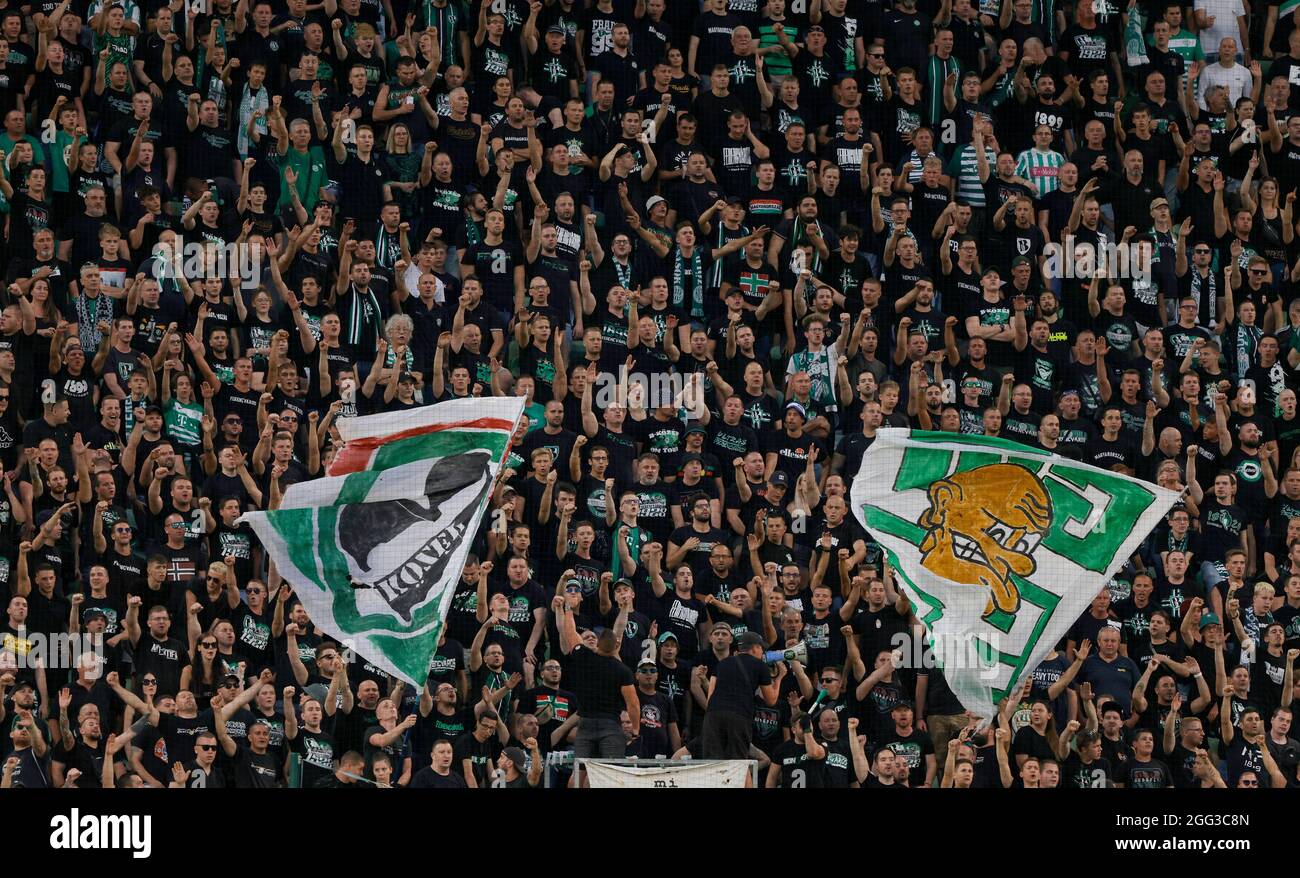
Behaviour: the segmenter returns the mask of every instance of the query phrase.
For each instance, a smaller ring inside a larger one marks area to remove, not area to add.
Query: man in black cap
[[[763,660],[765,645],[761,636],[753,632],[746,632],[737,639],[735,653],[718,664],[716,674],[710,678],[708,692],[708,707],[702,735],[702,759],[748,759],[752,739],[756,690],[769,707],[775,706],[786,670],[783,661],[775,664],[775,676]]]
[[[531,765],[524,750],[520,747],[510,746],[503,749],[498,761],[498,776],[492,785],[504,788],[534,788],[540,783],[544,766],[542,758],[535,739],[529,737],[532,753]]]

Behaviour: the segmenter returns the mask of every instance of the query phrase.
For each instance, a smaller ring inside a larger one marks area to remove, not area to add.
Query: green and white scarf
[[[690,317],[703,318],[703,304],[704,282],[702,262],[698,246],[690,257],[690,272],[693,279],[693,288],[689,291],[690,303]],[[685,308],[688,294],[686,287],[686,259],[679,248],[675,248],[673,258],[673,303],[675,307]]]

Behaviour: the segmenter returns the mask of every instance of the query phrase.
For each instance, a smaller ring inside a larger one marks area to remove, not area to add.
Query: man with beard
[[[102,737],[99,707],[92,703],[83,704],[77,712],[77,724],[75,735],[68,721],[67,710],[72,700],[72,691],[65,688],[59,694],[61,733],[61,743],[55,749],[53,762],[51,766],[51,779],[54,787],[70,785],[80,788],[100,788],[103,762],[107,755]],[[125,772],[125,766],[115,766],[115,774],[119,775]]]
[[[682,507],[690,510],[690,523],[673,531],[668,544],[666,563],[667,569],[674,570],[684,563],[688,564],[696,578],[703,578],[710,567],[709,561],[715,546],[726,543],[728,538],[725,532],[712,525],[712,506],[708,496],[702,493],[698,493],[684,503]]]

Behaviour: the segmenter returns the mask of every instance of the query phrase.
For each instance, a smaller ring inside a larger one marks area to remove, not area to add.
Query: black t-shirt
[[[477,785],[481,788],[487,786],[490,780],[489,769],[489,762],[494,764],[503,749],[498,737],[494,734],[485,741],[479,741],[472,732],[467,732],[459,737],[454,744],[452,773],[461,774],[464,759],[470,760]]]
[[[432,767],[426,767],[416,772],[412,777],[409,787],[413,789],[418,788],[424,789],[431,788],[464,789],[468,787],[460,772],[454,769],[444,775],[434,771]]]
[[[240,746],[234,758],[234,767],[235,787],[241,789],[262,789],[275,788],[280,785],[280,770],[279,761],[271,749],[261,754],[254,753],[250,748]]]
[[[781,743],[772,754],[772,763],[780,767],[780,787],[784,789],[819,788],[825,786],[823,775],[824,761],[811,759],[807,754],[805,745],[791,739]]]
[[[1173,786],[1173,773],[1167,765],[1157,759],[1151,759],[1145,762],[1139,762],[1134,759],[1128,759],[1126,765],[1116,774],[1116,780],[1126,788],[1135,789],[1159,789]]]
[[[569,656],[569,670],[565,676],[573,685],[583,716],[616,721],[626,706],[621,689],[634,683],[632,672],[617,657],[601,655],[582,646],[576,646]]]
[[[901,735],[895,728],[883,737],[881,743],[890,745],[896,755],[906,760],[909,767],[909,787],[914,788],[923,788],[927,772],[927,757],[932,757],[935,752],[933,743],[929,735],[914,727],[908,735]]]
[[[141,677],[152,672],[158,681],[157,695],[175,695],[179,688],[181,669],[188,664],[188,649],[184,642],[172,636],[161,641],[154,638],[146,629],[135,646],[135,664],[136,674]]]
[[[709,704],[709,711],[737,713],[748,721],[752,721],[755,713],[755,691],[761,686],[772,682],[771,670],[764,662],[748,654],[736,654],[720,662],[717,667],[715,688]]]

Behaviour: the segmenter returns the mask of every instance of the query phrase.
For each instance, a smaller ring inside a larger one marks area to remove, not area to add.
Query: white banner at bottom
[[[581,768],[587,772],[590,788],[743,788],[753,763],[745,760],[719,761],[638,766],[583,760]]]

